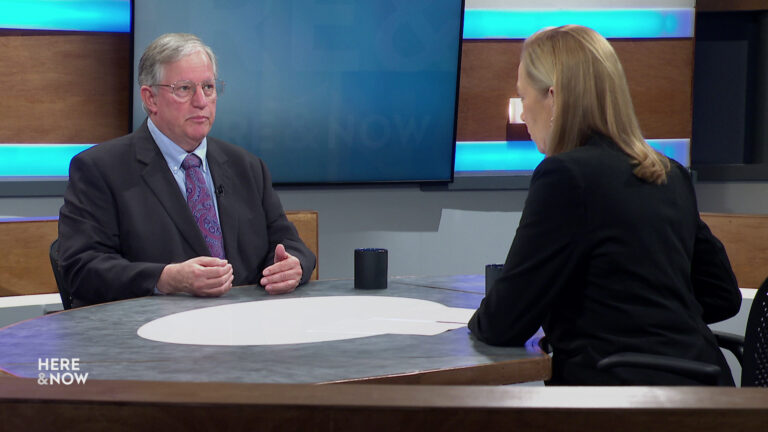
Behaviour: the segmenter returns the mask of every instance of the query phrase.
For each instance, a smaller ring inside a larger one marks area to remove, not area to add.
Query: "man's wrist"
[[[155,294],[161,295],[165,295],[173,293],[170,284],[169,280],[170,276],[170,272],[172,272],[172,264],[167,264],[163,269],[157,282],[155,286]]]

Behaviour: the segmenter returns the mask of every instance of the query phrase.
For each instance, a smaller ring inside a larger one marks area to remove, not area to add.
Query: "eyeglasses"
[[[171,84],[153,84],[153,86],[168,87],[171,89],[173,95],[183,101],[190,99],[196,92],[198,84],[202,90],[204,95],[208,98],[212,98],[223,92],[225,83],[222,81],[217,79],[212,81],[208,80],[197,83],[187,80],[177,81]]]

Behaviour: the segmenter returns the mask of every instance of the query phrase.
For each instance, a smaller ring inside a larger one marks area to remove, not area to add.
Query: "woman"
[[[468,324],[475,337],[493,345],[522,345],[542,326],[553,349],[551,384],[594,385],[693,385],[699,383],[673,374],[641,369],[616,369],[605,372],[596,370],[597,361],[621,351],[666,355],[714,364],[722,368],[719,385],[733,385],[730,371],[707,324],[734,316],[739,310],[741,297],[724,248],[699,217],[694,191],[686,168],[654,151],[642,138],[621,64],[609,43],[591,29],[573,25],[543,30],[525,40],[516,84],[523,104],[523,119],[538,149],[547,156],[534,171],[521,220],[502,273]]]

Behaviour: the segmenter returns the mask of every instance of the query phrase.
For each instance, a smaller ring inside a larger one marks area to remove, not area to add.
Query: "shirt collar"
[[[147,124],[150,132],[160,150],[167,162],[171,170],[174,171],[181,169],[181,164],[188,153],[159,130],[148,117]],[[207,137],[204,137],[201,143],[192,153],[196,154],[201,159],[203,172],[208,172],[208,164],[206,156],[207,152]]]

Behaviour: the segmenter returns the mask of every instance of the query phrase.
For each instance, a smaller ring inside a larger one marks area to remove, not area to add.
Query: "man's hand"
[[[264,269],[262,278],[260,283],[266,290],[270,294],[279,294],[291,292],[298,286],[303,273],[300,261],[295,257],[287,253],[283,245],[278,243],[275,250],[274,264]]]
[[[228,292],[232,288],[233,270],[228,261],[213,257],[200,256],[181,263],[170,264],[165,266],[157,283],[157,290],[165,294],[169,294],[183,292],[202,297],[218,297]]]

